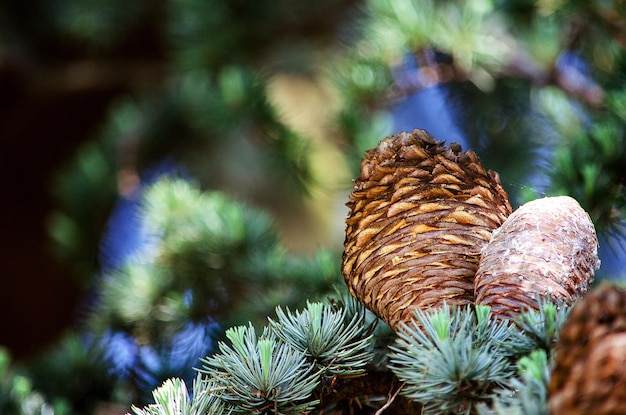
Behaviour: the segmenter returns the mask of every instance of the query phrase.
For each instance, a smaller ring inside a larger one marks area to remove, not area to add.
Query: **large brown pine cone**
[[[342,271],[352,294],[395,329],[399,322],[411,320],[413,308],[440,307],[444,303],[461,305],[473,302],[473,282],[482,247],[489,241],[492,231],[500,226],[511,212],[511,206],[496,173],[485,171],[475,153],[471,151],[462,152],[460,145],[453,143],[448,148],[423,130],[415,130],[411,133],[403,132],[386,138],[374,149],[367,152],[361,166],[361,173],[347,204],[349,208]]]
[[[567,196],[542,198],[526,203],[509,216],[505,223],[493,233],[489,242],[484,248],[475,280],[475,301],[477,305],[489,305],[494,314],[504,317],[514,317],[524,309],[538,309],[538,297],[549,297],[554,301],[570,304],[587,291],[599,266],[597,251],[598,242],[593,224],[588,215],[575,200]]]
[[[549,406],[552,414],[584,415],[626,415],[626,291],[608,283],[603,283],[593,290],[582,300],[574,306],[560,334],[556,349],[556,358],[549,388]]]

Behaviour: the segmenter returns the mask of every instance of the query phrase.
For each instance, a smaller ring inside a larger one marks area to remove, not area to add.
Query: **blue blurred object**
[[[143,190],[165,175],[174,175],[178,177],[186,177],[186,172],[178,165],[170,160],[165,160],[155,167],[142,174],[141,183],[129,195],[121,195],[118,199],[109,219],[100,244],[100,265],[104,274],[111,270],[116,270],[121,268],[128,256],[155,245],[157,241],[154,235],[146,234],[141,221],[140,213]]]
[[[598,280],[626,281],[626,237],[620,233],[615,235],[603,234],[598,235],[599,243],[598,255],[601,261],[601,267],[597,274]],[[626,229],[626,223],[622,223],[619,225],[622,229]]]
[[[111,215],[107,223],[106,230],[102,238],[100,248],[100,264],[103,272],[105,273],[111,270],[120,269],[128,255],[136,253],[141,248],[145,246],[149,239],[142,230],[142,226],[139,214],[139,194],[142,192],[134,192],[132,195],[119,197],[115,205]]]
[[[450,108],[446,100],[446,90],[447,86],[441,83],[434,83],[415,55],[407,54],[402,64],[395,68],[393,72],[395,83],[410,93],[400,102],[393,107],[391,111],[394,119],[393,131],[411,131],[416,128],[424,130],[437,139],[448,143],[455,142],[461,145],[464,150],[469,149],[468,142],[461,129],[457,126]],[[431,51],[425,51],[426,60],[434,64],[438,63],[439,55]]]
[[[581,55],[578,51],[568,50],[564,50],[559,56],[556,62],[556,67],[562,82],[576,90],[582,90],[591,87],[594,83],[592,78],[590,65],[588,63]]]
[[[455,123],[445,100],[445,92],[444,87],[440,85],[425,88],[409,96],[403,101],[394,107],[392,111],[394,119],[394,131],[411,131],[416,128],[425,130],[430,134],[437,139],[448,143],[455,142],[460,144],[464,150],[469,149],[467,141],[464,135]]]
[[[131,374],[133,366],[137,364],[139,349],[136,340],[127,333],[119,331],[106,331],[99,339],[99,344],[105,352],[104,356],[107,363],[112,374],[122,378],[128,378]]]
[[[197,374],[194,368],[198,366],[199,358],[205,357],[211,352],[214,336],[219,328],[219,324],[207,318],[204,322],[189,322],[180,330],[169,338],[166,344],[156,346],[146,345],[140,347],[137,354],[138,360],[132,368],[135,372],[136,378],[144,391],[150,391],[157,387],[165,380],[172,377],[180,377],[190,384]]]

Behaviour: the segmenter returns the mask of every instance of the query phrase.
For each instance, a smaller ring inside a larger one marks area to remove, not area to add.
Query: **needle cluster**
[[[253,325],[231,327],[225,333],[227,341],[218,342],[218,352],[201,360],[203,366],[198,369],[199,375],[194,386],[194,394],[190,401],[183,382],[179,380],[170,380],[154,392],[155,403],[143,409],[133,408],[137,415],[198,415],[202,413],[265,414],[295,415],[310,412],[319,402],[316,396],[317,389],[323,378],[347,377],[361,373],[373,358],[371,324],[367,323],[365,309],[355,304],[343,308],[330,303],[312,302],[303,310],[294,312],[277,308],[277,320],[271,320],[258,336]]]

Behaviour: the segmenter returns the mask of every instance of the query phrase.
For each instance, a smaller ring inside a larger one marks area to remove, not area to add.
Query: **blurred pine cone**
[[[552,414],[581,415],[585,414],[602,415],[626,415],[626,291],[608,283],[603,283],[593,290],[582,300],[574,306],[560,334],[556,349],[556,359],[549,387],[549,406]]]
[[[475,301],[477,305],[489,305],[494,314],[504,317],[514,317],[527,308],[538,309],[538,297],[550,297],[552,301],[570,304],[587,291],[599,266],[597,251],[598,242],[593,224],[588,215],[575,200],[567,196],[543,198],[526,203],[515,211],[498,230],[493,233],[489,242],[484,248],[475,280]]]
[[[361,166],[361,173],[348,202],[349,212],[345,239],[342,271],[352,294],[395,329],[399,322],[411,320],[413,308],[440,307],[444,302],[460,305],[473,303],[473,282],[482,247],[489,241],[492,231],[500,226],[511,212],[511,206],[496,173],[485,171],[475,153],[471,151],[462,152],[461,146],[455,143],[447,147],[422,130],[415,130],[411,133],[403,132],[386,138],[374,149],[367,152]]]

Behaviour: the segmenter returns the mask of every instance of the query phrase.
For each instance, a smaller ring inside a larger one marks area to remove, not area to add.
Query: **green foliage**
[[[503,345],[511,339],[512,327],[507,321],[499,322],[492,319],[487,307],[478,306],[475,314],[471,307],[445,307],[438,311],[428,312],[416,309],[415,320],[403,327],[395,344],[391,348],[390,369],[406,384],[402,392],[405,396],[422,403],[425,414],[471,413],[477,404],[493,399],[496,389],[503,386],[514,373],[514,368],[510,360],[511,355]]]
[[[623,89],[612,93],[608,96],[610,113],[594,117],[593,121],[577,130],[557,147],[555,157],[555,169],[552,174],[552,192],[556,194],[568,194],[577,199],[581,205],[590,215],[599,232],[615,232],[626,217],[625,205],[626,196],[623,172],[626,167],[626,133],[623,126],[626,116],[623,109],[626,96]]]
[[[15,370],[11,365],[11,359],[9,353],[4,347],[0,347],[0,412],[4,414],[27,415],[38,415],[51,414],[64,415],[68,413],[67,408],[61,405],[54,406],[48,403],[42,394],[33,389],[32,380],[25,374]]]
[[[514,320],[520,331],[514,333],[516,339],[514,352],[518,355],[530,353],[535,350],[542,350],[549,355],[556,344],[561,329],[565,323],[569,314],[570,307],[553,303],[544,299],[539,301],[539,310],[530,309],[523,312]]]
[[[539,311],[527,311],[514,321],[495,319],[487,306],[445,307],[439,310],[415,311],[415,320],[403,326],[389,352],[389,368],[404,384],[400,395],[420,403],[424,414],[445,414],[520,415],[547,414],[547,387],[550,375],[550,363],[555,340],[568,313],[568,308],[543,301]],[[225,332],[230,344],[219,342],[219,351],[203,359],[198,386],[194,386],[194,396],[208,394],[206,405],[216,405],[216,412],[293,414],[313,411],[320,402],[318,398],[322,379],[349,378],[359,374],[366,376],[374,363],[372,325],[364,309],[353,300],[345,300],[347,307],[339,306],[335,303],[308,303],[304,310],[294,312],[277,308],[277,320],[271,319],[259,337],[251,325],[233,327]],[[171,392],[165,393],[162,386],[151,412],[135,412],[138,414],[194,414],[198,412],[164,412],[165,408],[188,408],[190,404]]]
[[[249,208],[242,204],[228,199],[224,194],[217,192],[202,193],[200,189],[184,180],[164,177],[148,189],[144,195],[143,214],[142,218],[148,234],[161,239],[159,262],[169,264],[172,272],[181,273],[175,276],[184,282],[198,277],[197,269],[218,269],[230,265],[229,257],[254,248],[264,255],[278,242],[276,231],[270,218],[265,213]],[[199,260],[205,263],[194,264],[193,260]]]
[[[163,333],[174,333],[189,321],[201,321],[207,317],[218,318],[225,324],[244,323],[244,317],[232,312],[239,307],[247,315],[267,316],[282,301],[294,305],[303,304],[307,295],[330,290],[338,275],[335,265],[329,266],[333,258],[321,253],[313,260],[286,256],[279,243],[275,227],[267,214],[234,201],[219,192],[203,192],[184,180],[164,177],[146,190],[142,205],[141,219],[147,240],[145,247],[131,256],[121,269],[113,271],[102,280],[101,299],[97,309],[92,315],[91,324],[99,333],[111,328],[127,331],[143,343],[159,343]]]
[[[176,378],[166,380],[163,385],[153,391],[153,395],[155,403],[148,405],[144,408],[132,407],[133,412],[137,415],[204,415],[208,414],[217,415],[225,414],[222,402],[219,399],[219,395],[214,393],[216,386],[215,382],[203,379],[199,374],[193,383],[193,395],[190,399],[190,394],[183,380]]]
[[[235,413],[254,413],[297,414],[312,408],[316,402],[311,396],[320,379],[316,376],[311,376],[315,366],[308,362],[304,354],[279,341],[271,334],[262,335],[258,340],[254,329],[251,325],[246,327],[240,326],[227,330],[226,335],[232,346],[219,342],[219,352],[203,360],[204,365],[200,372],[209,375],[223,391],[221,397]]]
[[[481,415],[549,415],[548,400],[548,387],[550,372],[547,355],[545,350],[535,350],[531,354],[520,359],[517,364],[519,376],[512,378],[508,385],[509,389],[502,391],[494,400],[493,408],[489,408],[485,405],[480,405],[477,412]]]
[[[47,400],[57,407],[64,407],[72,413],[92,413],[96,411],[96,405],[104,401],[110,401],[128,404],[136,397],[131,393],[132,389],[128,383],[122,382],[118,376],[109,369],[105,358],[107,351],[103,345],[97,343],[93,338],[87,339],[74,332],[68,332],[54,346],[49,348],[46,353],[36,359],[31,365],[28,372],[35,390],[45,391]]]
[[[402,394],[421,403],[425,414],[461,414],[478,413],[486,415],[505,414],[547,414],[547,386],[549,382],[550,366],[556,341],[569,312],[568,307],[541,300],[539,311],[533,310],[525,311],[513,321],[497,320],[486,306],[444,308],[440,310],[416,311],[414,321],[404,326],[391,350],[389,367],[405,384]]]
[[[73,266],[75,274],[80,281],[86,284],[97,270],[93,258],[97,253],[105,222],[111,211],[116,193],[115,172],[115,145],[111,136],[104,133],[99,141],[87,143],[78,150],[74,164],[66,167],[57,175],[52,191],[57,201],[57,210],[50,215],[48,222],[49,233],[54,242],[54,248],[57,254]]]
[[[196,380],[192,407],[197,397],[204,399],[202,408],[216,408],[231,413],[299,414],[312,410],[319,402],[313,395],[322,377],[351,376],[362,372],[371,359],[371,336],[366,335],[372,327],[364,321],[365,310],[360,306],[341,308],[329,303],[309,303],[306,310],[293,312],[279,309],[277,322],[272,320],[259,337],[252,325],[232,327],[225,332],[229,343],[220,340],[217,353],[202,359],[202,367],[197,371],[204,376]],[[143,413],[135,409],[136,415],[153,414],[196,414],[189,402],[180,397],[181,381],[176,381],[176,385],[167,383],[155,391],[156,405],[147,406]]]
[[[270,320],[270,329],[280,339],[305,355],[308,359],[313,361],[318,369],[331,374],[355,374],[362,373],[365,367],[372,359],[372,354],[369,347],[373,336],[367,333],[371,330],[365,322],[365,310],[360,306],[350,319],[348,308],[334,309],[320,302],[306,304],[307,308],[302,312],[297,311],[294,313],[277,308],[277,321]]]
[[[504,20],[491,1],[444,2],[426,1],[421,2],[377,0],[370,2],[372,17],[369,27],[379,41],[385,44],[387,56],[399,57],[408,51],[417,51],[424,48],[431,47],[451,55],[459,67],[467,73],[472,82],[483,89],[491,89],[494,83],[493,72],[499,70],[512,54],[512,45],[507,36]]]
[[[77,276],[86,283],[99,271],[93,258],[99,254],[98,247],[106,222],[118,197],[132,200],[145,175],[165,160],[173,164],[184,161],[185,169],[212,189],[220,189],[249,198],[266,199],[266,192],[287,203],[308,194],[316,181],[311,168],[311,148],[306,139],[284,124],[268,97],[267,80],[248,68],[224,68],[218,73],[201,72],[179,73],[170,83],[159,90],[133,98],[120,99],[111,106],[108,122],[94,138],[79,149],[74,160],[60,172],[54,183],[54,194],[57,206],[50,218],[49,228],[59,254],[74,265]]]

